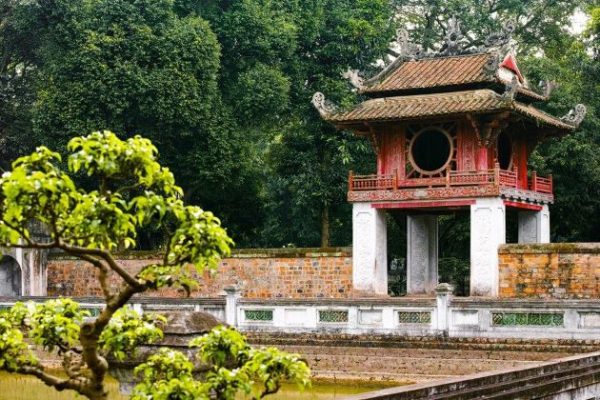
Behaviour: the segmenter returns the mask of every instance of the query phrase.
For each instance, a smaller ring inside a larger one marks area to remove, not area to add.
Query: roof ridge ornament
[[[543,95],[546,99],[550,98],[552,91],[558,87],[558,85],[555,81],[547,80],[543,80],[545,81],[540,81],[538,85],[539,87],[542,91]]]
[[[396,31],[396,35],[394,39],[390,44],[390,51],[392,54],[392,56],[405,58],[409,59],[413,59],[417,58],[421,56],[423,52],[420,46],[410,41],[410,35],[408,31],[404,28],[398,28]]]
[[[447,28],[445,38],[445,42],[438,54],[442,56],[453,56],[461,54],[464,50],[461,42],[464,37],[461,31],[460,23],[454,16],[448,20]]]
[[[577,104],[574,108],[570,110],[567,114],[560,119],[564,122],[575,127],[579,126],[585,117],[587,110],[586,106],[583,104]]]
[[[500,53],[498,51],[490,53],[490,56],[486,62],[484,66],[484,68],[485,72],[492,76],[496,76],[498,72],[499,67],[501,63],[501,57]]]
[[[503,94],[501,96],[503,101],[513,101],[520,85],[517,75],[514,75],[511,81],[506,83],[505,86],[505,90]]]
[[[336,113],[339,107],[332,102],[326,99],[323,93],[319,92],[315,92],[312,98],[312,103],[322,117],[326,117]]]
[[[350,69],[349,67],[349,69],[341,74],[342,78],[348,79],[354,88],[360,91],[364,86],[365,80],[361,75],[360,77],[360,71],[357,69]]]
[[[512,35],[516,29],[516,24],[511,21],[504,24],[501,31],[490,34],[485,40],[485,47],[490,48],[503,48],[507,46],[511,45],[512,39]]]

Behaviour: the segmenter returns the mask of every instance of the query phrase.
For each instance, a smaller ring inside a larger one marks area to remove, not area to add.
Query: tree
[[[232,241],[213,214],[195,206],[185,205],[182,200],[183,191],[177,186],[172,173],[156,161],[157,151],[150,141],[138,136],[123,141],[111,132],[105,131],[70,140],[68,147],[70,154],[66,163],[70,174],[85,174],[96,182],[95,188],[83,189],[61,167],[61,156],[41,146],[33,154],[15,160],[12,170],[0,177],[0,243],[9,247],[41,249],[57,249],[88,262],[94,267],[102,290],[105,306],[96,318],[91,318],[73,301],[66,299],[53,300],[41,305],[18,305],[0,315],[0,369],[35,376],[59,390],[73,390],[93,400],[108,398],[103,382],[109,366],[107,356],[122,358],[142,343],[156,341],[162,337],[160,317],[139,314],[123,306],[136,294],[167,286],[177,286],[189,291],[195,283],[194,272],[216,269],[220,257],[229,254]],[[252,350],[238,332],[223,328],[193,342],[204,362],[209,364],[202,381],[195,381],[192,362],[182,354],[165,350],[153,356],[137,370],[142,374],[142,383],[135,388],[134,398],[192,399],[209,398],[232,399],[238,390],[251,391],[251,382],[261,383],[265,389],[255,396],[259,398],[277,390],[282,379],[288,378],[301,384],[307,384],[308,368],[295,357],[273,349]],[[147,265],[134,275],[113,259],[112,250],[134,247],[138,230],[148,226],[160,227],[167,236],[161,263]],[[45,371],[27,344],[26,338],[49,351],[55,351],[62,357],[66,378],[57,377]],[[27,221],[37,220],[48,228],[49,241],[39,242],[28,233]],[[116,290],[108,283],[111,275],[119,277],[120,285]]]
[[[0,133],[6,160],[13,160],[38,144],[52,142],[63,146],[74,133],[103,129],[113,130],[128,139],[141,131],[161,148],[162,160],[184,185],[188,201],[216,210],[241,240],[246,239],[256,228],[256,218],[242,218],[248,211],[258,217],[260,213],[258,172],[260,168],[255,161],[253,143],[238,126],[232,109],[224,102],[221,87],[221,44],[207,20],[197,15],[180,14],[173,0],[93,0],[84,2],[69,0],[0,0],[0,49],[2,53],[0,88]],[[138,241],[142,246],[152,247],[159,239]],[[214,192],[203,190],[207,187],[217,188]]]
[[[366,69],[383,54],[394,31],[394,10],[389,0],[325,0],[307,1],[237,0],[233,1],[149,0],[91,0],[83,3],[71,0],[3,1],[14,10],[7,19],[15,29],[6,32],[6,42],[28,44],[17,48],[30,67],[33,82],[27,114],[19,114],[29,135],[15,136],[15,142],[32,143],[65,142],[73,132],[102,128],[121,132],[125,138],[142,131],[160,146],[164,161],[184,185],[188,200],[217,211],[243,245],[280,245],[291,242],[301,245],[329,244],[331,235],[335,243],[347,243],[348,209],[344,201],[347,169],[363,155],[366,146],[354,145],[357,141],[348,133],[338,132],[322,121],[310,104],[311,95],[318,90],[345,104],[354,98],[341,74],[350,67]],[[286,159],[296,159],[299,170],[289,170]],[[271,228],[284,225],[290,226],[284,233]],[[16,36],[36,39],[28,41],[11,40]],[[293,224],[282,224],[293,214]],[[295,146],[301,141],[311,146]],[[219,189],[206,191],[205,186]]]
[[[600,211],[600,158],[597,149],[600,144],[600,95],[598,89],[597,78],[600,73],[600,64],[594,49],[598,42],[594,32],[594,11],[593,7],[590,11],[591,21],[587,37],[578,37],[565,40],[561,51],[550,52],[543,58],[529,59],[527,65],[532,80],[547,79],[555,81],[558,87],[548,103],[543,106],[548,111],[563,116],[575,103],[584,103],[587,108],[587,114],[580,127],[575,133],[556,140],[551,140],[539,147],[534,155],[532,165],[543,173],[553,174],[555,185],[555,204],[551,206],[552,218],[552,239],[556,241],[600,241],[600,230],[596,222],[596,217]]]
[[[500,31],[508,23],[514,24],[514,34],[518,41],[520,53],[534,53],[542,49],[561,48],[564,37],[570,36],[568,30],[570,23],[569,19],[576,10],[586,4],[586,0],[569,1],[565,0],[548,1],[544,0],[523,1],[519,0],[489,0],[485,1],[463,0],[434,0],[430,1],[416,0],[393,0],[398,8],[398,16],[400,23],[410,31],[412,40],[428,50],[439,48],[446,33],[447,23],[451,18],[459,19],[465,39],[470,45],[479,46],[483,45],[487,36]]]
[[[315,91],[322,91],[335,101],[346,105],[355,100],[356,95],[349,90],[349,84],[341,75],[349,68],[370,69],[373,62],[383,55],[394,32],[393,8],[388,0],[322,0],[277,2],[265,0],[237,0],[230,2],[207,2],[210,6],[200,7],[198,12],[214,23],[223,51],[224,76],[236,86],[225,86],[227,92],[235,87],[235,95],[225,95],[234,109],[261,116],[267,108],[275,112],[269,113],[267,133],[263,138],[265,166],[267,170],[265,195],[266,217],[261,244],[282,246],[291,243],[300,246],[329,246],[331,242],[348,244],[348,210],[345,200],[347,170],[369,151],[347,132],[339,132],[322,120],[309,102]]]

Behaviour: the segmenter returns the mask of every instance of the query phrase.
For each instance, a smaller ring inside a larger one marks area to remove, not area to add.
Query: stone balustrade
[[[206,312],[228,324],[246,332],[317,333],[330,333],[356,335],[373,334],[393,335],[413,337],[490,338],[547,339],[596,339],[600,333],[600,302],[588,300],[562,300],[467,298],[453,297],[451,285],[442,284],[437,287],[435,297],[368,298],[344,299],[262,299],[242,298],[237,288],[230,286],[222,297],[202,298],[136,298],[131,302],[134,309],[145,312],[158,312],[167,314],[173,311]],[[99,298],[75,298],[85,307],[96,313],[103,306]],[[18,300],[43,301],[47,297],[0,298],[0,308],[9,306]]]

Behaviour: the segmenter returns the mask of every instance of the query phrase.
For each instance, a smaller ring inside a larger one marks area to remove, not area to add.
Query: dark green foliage
[[[6,168],[10,160],[43,142],[57,147],[74,133],[113,128],[128,137],[141,131],[155,142],[163,159],[186,189],[187,200],[216,211],[240,246],[283,246],[348,245],[351,241],[351,212],[346,200],[346,172],[373,173],[375,158],[368,142],[324,123],[309,102],[316,90],[344,107],[360,100],[340,74],[349,68],[375,73],[374,61],[383,57],[397,27],[408,28],[412,40],[428,49],[440,48],[448,19],[457,17],[468,42],[477,46],[508,22],[515,22],[520,65],[533,83],[541,79],[555,79],[561,86],[545,109],[560,116],[579,101],[588,105],[588,115],[579,132],[566,138],[548,141],[535,152],[532,163],[542,174],[554,173],[556,202],[553,208],[553,240],[600,240],[595,217],[599,211],[598,109],[600,102],[597,85],[600,20],[597,1],[448,0],[281,0],[85,0],[16,1],[0,0],[0,166]],[[593,17],[585,37],[574,37],[568,30],[570,16],[578,7]],[[469,237],[457,236],[461,250],[442,250],[443,257],[467,259]],[[153,247],[163,240],[158,232],[140,232],[142,246]]]

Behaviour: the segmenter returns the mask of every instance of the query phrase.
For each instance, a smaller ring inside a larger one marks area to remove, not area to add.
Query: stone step
[[[353,400],[481,400],[537,399],[542,400],[576,398],[580,399],[593,397],[592,393],[598,393],[600,386],[600,352],[540,363],[536,366],[523,368],[515,368],[470,375],[458,378],[443,379],[439,381],[409,386],[385,389],[348,397]]]

